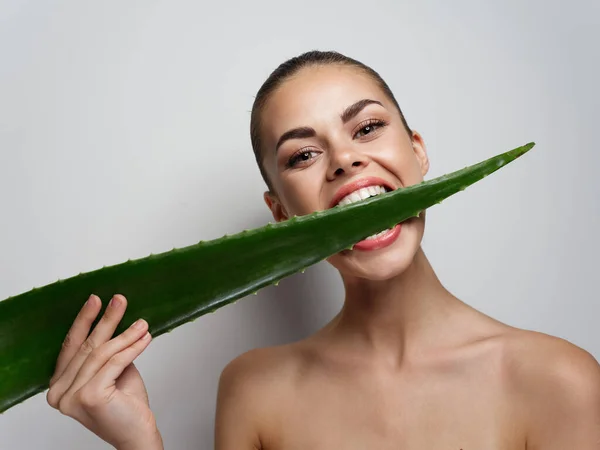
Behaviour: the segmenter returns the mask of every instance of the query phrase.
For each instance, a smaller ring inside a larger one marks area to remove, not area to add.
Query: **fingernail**
[[[140,319],[135,322],[134,323],[132,326],[137,329],[142,329],[144,326],[144,320],[142,319]]]
[[[145,341],[149,340],[151,336],[149,332],[147,332],[141,339],[141,340]]]
[[[84,307],[89,306],[93,303],[94,299],[94,295],[92,295],[94,294],[90,295],[84,305]]]
[[[120,305],[121,301],[119,297],[113,297],[110,302],[109,305],[109,306],[114,307],[116,307]]]

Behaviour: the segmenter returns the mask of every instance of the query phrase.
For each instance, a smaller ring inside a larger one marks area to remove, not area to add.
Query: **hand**
[[[162,443],[149,402],[145,385],[133,362],[147,347],[151,340],[147,322],[140,319],[118,336],[111,338],[123,316],[127,305],[125,297],[118,295],[114,296],[101,319],[90,335],[90,329],[102,306],[99,297],[92,295],[80,311],[66,337],[60,352],[47,396],[48,403],[63,414],[73,418],[105,441],[119,449],[162,449]]]

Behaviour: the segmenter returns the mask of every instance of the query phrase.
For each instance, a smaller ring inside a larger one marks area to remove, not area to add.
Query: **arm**
[[[247,355],[243,355],[227,365],[221,374],[218,391],[215,424],[215,450],[258,450],[262,448],[258,433],[258,426],[257,407],[260,403],[260,395],[256,395],[253,388],[252,376],[250,375],[248,366],[251,362]]]
[[[157,429],[156,432],[151,434],[147,436],[147,440],[144,442],[140,440],[129,446],[122,446],[117,448],[117,450],[164,450],[164,447],[161,434]]]

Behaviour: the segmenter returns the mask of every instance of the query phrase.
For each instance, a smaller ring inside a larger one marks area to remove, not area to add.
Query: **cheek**
[[[395,176],[400,182],[403,187],[405,187],[420,183],[423,179],[419,164],[411,150],[400,149],[396,146],[391,148],[383,154],[380,154],[377,161],[383,168]]]
[[[307,177],[297,176],[302,174],[296,174],[295,176],[282,181],[282,195],[285,207],[290,217],[296,215],[300,216],[312,213],[322,208],[320,204],[320,199],[319,184],[310,179],[302,179]]]
[[[409,186],[417,184],[423,181],[423,176],[419,162],[413,154],[405,163],[406,165],[405,176],[403,181],[404,187]]]

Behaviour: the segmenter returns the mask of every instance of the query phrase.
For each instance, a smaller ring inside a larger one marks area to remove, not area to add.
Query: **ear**
[[[276,222],[280,222],[288,219],[289,216],[285,208],[280,201],[277,196],[269,191],[264,191],[264,200],[267,205],[271,211],[273,216]]]
[[[421,169],[422,176],[424,176],[428,173],[429,167],[429,159],[427,153],[426,147],[422,137],[418,132],[413,130],[411,139],[412,141],[413,148]]]

